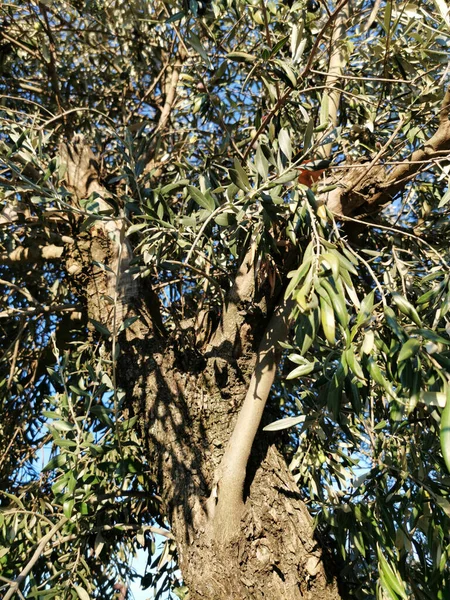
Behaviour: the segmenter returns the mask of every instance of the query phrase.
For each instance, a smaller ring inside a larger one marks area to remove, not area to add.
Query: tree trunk
[[[271,334],[277,331],[286,337],[287,330],[279,327],[283,312],[274,320],[270,316],[277,302],[273,290],[264,296],[263,285],[257,285],[252,247],[237,274],[223,311],[222,320],[207,347],[200,349],[207,325],[198,333],[199,315],[177,325],[176,332],[168,335],[159,316],[158,298],[145,279],[138,290],[127,269],[131,252],[119,219],[95,220],[95,226],[81,237],[67,255],[68,272],[85,291],[88,316],[108,328],[112,336],[118,336],[121,350],[117,365],[118,384],[127,394],[127,406],[140,417],[140,431],[147,459],[162,498],[161,513],[170,522],[177,545],[180,566],[192,600],[241,600],[245,599],[286,600],[306,599],[336,600],[339,596],[333,575],[326,572],[320,547],[314,537],[312,522],[286,464],[267,434],[249,435],[246,442],[252,453],[242,468],[245,474],[233,473],[234,464],[228,464],[226,477],[221,477],[222,460],[233,433],[239,412],[252,380],[256,391],[250,399],[261,413],[264,406],[263,387],[268,392],[276,365],[276,341]],[[72,145],[64,147],[62,153],[67,166],[67,183],[79,199],[95,191],[105,203],[106,194],[99,184],[93,154],[83,140],[77,137]],[[238,506],[224,506],[224,498],[228,497],[225,481],[238,491]],[[120,334],[119,324],[128,312],[140,317]],[[254,383],[255,373],[260,373],[261,381]]]
[[[230,436],[255,363],[255,351],[251,352],[245,340],[240,340],[246,351],[241,356],[229,359],[210,353],[203,356],[189,345],[189,329],[185,330],[182,336],[175,344],[159,340],[138,321],[127,330],[127,342],[121,341],[120,384],[127,391],[135,412],[141,416],[140,424],[142,439],[147,451],[148,463],[154,467],[163,503],[163,510],[172,526],[178,549],[180,567],[192,599],[274,599],[310,599],[320,597],[324,600],[340,598],[332,574],[326,572],[320,547],[314,537],[312,521],[286,464],[267,433],[261,433],[254,443],[245,486],[245,506],[238,532],[224,544],[217,540],[211,525],[211,500],[214,496],[214,478]]]

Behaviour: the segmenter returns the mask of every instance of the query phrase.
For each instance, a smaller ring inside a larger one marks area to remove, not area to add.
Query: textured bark
[[[169,518],[178,547],[180,566],[192,599],[311,599],[320,596],[325,600],[339,598],[333,575],[325,570],[320,547],[314,537],[312,522],[286,464],[267,433],[261,433],[254,444],[248,468],[244,497],[244,508],[238,531],[224,543],[217,539],[213,526],[213,511],[210,504],[217,470],[234,427],[240,405],[246,393],[255,362],[255,340],[241,339],[241,346],[247,349],[242,356],[225,359],[213,355],[205,357],[183,347],[183,340],[173,343],[159,341],[137,322],[128,331],[128,342],[120,341],[124,351],[120,366],[121,382],[133,400],[135,411],[141,415],[140,427],[146,446],[149,463],[153,465],[162,496],[163,511]]]
[[[201,351],[196,348],[196,318],[185,322],[169,338],[158,320],[158,299],[145,280],[127,302],[126,310],[141,317],[119,336],[121,351],[117,367],[119,385],[126,391],[130,409],[140,416],[140,430],[147,460],[161,495],[161,513],[169,520],[177,543],[180,566],[192,600],[251,599],[281,600],[311,599],[336,600],[339,596],[333,574],[326,573],[319,544],[315,540],[311,519],[285,462],[273,444],[269,434],[261,434],[254,443],[250,434],[251,453],[240,486],[239,513],[230,505],[230,512],[239,517],[225,537],[216,529],[227,525],[216,519],[217,506],[227,484],[220,476],[224,456],[254,373],[272,372],[277,354],[265,352],[273,325],[271,314],[277,303],[275,295],[263,293],[255,275],[254,249],[250,249],[237,275],[223,312],[223,318],[210,343]],[[67,257],[68,270],[86,290],[87,311],[90,318],[108,324],[108,305],[105,298],[108,282],[97,263],[111,264],[117,253],[117,238],[105,236],[99,225],[77,237]],[[96,192],[103,198],[92,165],[92,156],[83,143],[66,147],[65,160],[69,162],[68,181],[77,197],[85,197],[94,183]]]
[[[357,168],[350,168],[348,172],[340,173],[338,185],[331,191],[321,195],[321,199],[334,214],[345,216],[367,213],[374,213],[378,211],[385,205],[393,201],[397,193],[404,189],[408,182],[423,170],[442,160],[447,161],[450,148],[450,123],[449,119],[450,105],[450,88],[444,95],[439,117],[439,125],[434,135],[400,164],[391,170],[379,164],[385,154],[394,140],[401,123],[386,144],[376,155],[371,163],[366,163]]]

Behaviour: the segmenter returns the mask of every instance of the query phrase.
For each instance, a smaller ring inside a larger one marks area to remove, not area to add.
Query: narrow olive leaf
[[[282,71],[284,73],[285,77],[282,76],[283,81],[288,85],[294,89],[297,85],[297,78],[295,74],[292,70],[287,63],[279,59],[274,59],[274,63],[278,65]],[[280,76],[282,74],[279,72]]]
[[[69,519],[71,518],[73,509],[75,502],[73,498],[67,500],[65,500],[63,504],[63,513],[66,518]]]
[[[282,49],[289,39],[290,36],[288,35],[283,38],[272,48],[271,53],[271,57],[276,55],[279,51],[281,49]]]
[[[245,190],[247,190],[251,188],[250,183],[246,172],[237,157],[235,157],[234,160],[234,169],[237,173],[239,178],[241,181],[243,185]]]
[[[439,203],[438,208],[440,208],[446,205],[450,200],[450,187],[441,199]]]
[[[259,174],[262,178],[264,180],[267,178],[268,174],[269,163],[262,150],[259,144],[255,154],[255,163],[256,169]]]
[[[148,223],[139,223],[131,226],[130,226],[126,232],[126,237],[130,236],[138,231],[142,230],[143,228],[148,227]]]
[[[113,428],[113,422],[110,416],[111,411],[102,405],[96,405],[91,408],[91,413],[99,419],[103,423],[109,427]]]
[[[129,327],[141,317],[138,316],[132,316],[134,317],[129,317],[124,320],[119,329],[119,333],[120,332],[128,328]]]
[[[301,39],[301,30],[295,23],[292,28],[291,37],[291,41],[290,39],[291,45],[291,58],[294,59],[298,46],[299,43]]]
[[[237,52],[232,52],[227,54],[226,58],[229,60],[239,62],[247,62],[252,63],[256,61],[256,57],[248,53],[244,52],[240,52],[236,51]]]
[[[378,554],[379,566],[380,572],[383,576],[390,589],[403,599],[407,600],[407,596],[405,591],[403,582],[399,578],[394,570],[391,566],[387,561],[378,546],[377,550]]]
[[[366,381],[364,375],[361,365],[357,359],[352,347],[350,346],[345,352],[345,356],[348,365],[351,370],[356,376],[360,380],[364,382]]]
[[[387,598],[390,600],[398,600],[398,597],[390,586],[389,586],[383,573],[380,568],[379,575],[379,579],[381,586],[382,589],[384,593],[382,595],[383,600]]]
[[[372,291],[362,300],[360,308],[357,316],[356,323],[357,329],[361,326],[366,322],[372,317],[373,308],[374,304],[374,292]]]
[[[353,534],[353,541],[355,546],[361,554],[361,555],[365,557],[366,556],[366,552],[364,543],[364,539],[361,531],[359,531]]]
[[[344,328],[348,326],[349,318],[348,310],[347,309],[343,289],[340,293],[338,290],[338,286],[334,280],[331,282],[325,278],[321,278],[320,283],[327,293],[330,300],[335,313],[339,321]]]
[[[421,346],[420,341],[416,338],[411,338],[405,342],[402,347],[399,354],[398,358],[398,362],[401,362],[410,358],[416,355],[419,350]]]
[[[304,376],[310,374],[316,367],[316,363],[314,363],[308,362],[304,364],[297,367],[286,376],[286,379],[289,380]]]
[[[80,600],[90,600],[90,596],[89,594],[83,587],[79,586],[74,586],[75,589]]]
[[[332,273],[334,279],[337,280],[339,276],[339,258],[334,253],[330,252],[325,252],[321,257],[322,266],[327,269],[330,269]]]
[[[440,439],[442,454],[448,471],[450,472],[450,387],[446,394],[446,404],[443,411],[441,415],[440,432]]]
[[[263,431],[277,431],[292,427],[296,425],[304,422],[307,416],[302,415],[297,417],[287,417],[276,421],[271,423],[263,428]]]
[[[197,35],[192,32],[187,41],[191,45],[193,49],[197,51],[198,53],[203,59],[208,68],[212,68],[211,62],[207,51],[206,51]]]
[[[59,454],[54,457],[44,466],[42,470],[45,471],[49,471],[62,466],[66,463],[67,459],[67,455],[65,454]]]
[[[314,120],[312,117],[308,122],[305,132],[303,142],[303,152],[304,152],[309,149],[311,145],[313,140],[314,128]]]
[[[341,270],[347,271],[353,274],[354,275],[358,275],[358,272],[353,263],[346,257],[335,249],[331,249],[330,251],[337,256],[338,260],[339,260],[341,272],[343,271]]]
[[[71,431],[72,430],[74,426],[70,423],[66,421],[62,420],[55,420],[50,424],[45,425],[49,428],[52,427],[58,431],[65,432]]]
[[[162,195],[166,195],[170,193],[172,191],[181,187],[183,187],[189,184],[189,180],[185,179],[181,179],[177,181],[166,185],[161,188],[160,192]]]
[[[191,198],[201,207],[209,211],[209,212],[213,212],[215,205],[213,198],[208,197],[204,195],[201,191],[196,188],[192,186],[187,186],[188,191]]]
[[[391,397],[395,398],[396,396],[393,388],[391,384],[386,380],[381,371],[377,363],[373,357],[369,356],[367,359],[366,364],[369,373],[375,382],[386,390]]]
[[[286,172],[282,175],[271,182],[275,185],[287,183],[296,179],[298,174],[295,170],[291,170]]]
[[[301,350],[301,361],[295,361],[291,354],[290,360],[292,360],[298,364],[304,364],[304,356],[314,342],[316,332],[314,311],[309,314],[301,313],[298,318],[295,327],[295,337],[297,345],[299,346]],[[300,355],[292,355],[295,356],[300,356]]]
[[[108,328],[101,323],[91,318],[92,319],[89,319],[99,333],[108,337],[112,334],[111,333]]]
[[[391,294],[393,300],[397,307],[403,314],[411,319],[415,323],[420,327],[422,326],[421,320],[416,310],[409,301],[400,294],[394,291]]]
[[[435,406],[445,408],[446,404],[446,395],[444,392],[428,391],[420,391],[420,401],[424,403],[425,405],[430,406]]]
[[[288,130],[282,128],[279,134],[278,139],[279,146],[282,152],[288,161],[291,161],[292,157],[292,146],[290,136]]]
[[[395,313],[392,308],[386,306],[384,310],[386,321],[391,330],[395,333],[399,340],[403,342],[405,338],[405,334],[404,330],[400,327],[397,321]]]
[[[330,304],[322,297],[320,297],[320,312],[322,328],[325,337],[330,344],[330,345],[334,346],[336,342],[335,333],[335,320],[334,311]]]

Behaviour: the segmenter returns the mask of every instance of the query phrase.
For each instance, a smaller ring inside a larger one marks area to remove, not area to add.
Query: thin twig
[[[14,581],[10,583],[10,588],[2,600],[9,600],[17,591],[20,585],[26,578],[29,573],[42,554],[46,545],[51,539],[68,520],[66,517],[62,517],[41,540],[30,560]]]

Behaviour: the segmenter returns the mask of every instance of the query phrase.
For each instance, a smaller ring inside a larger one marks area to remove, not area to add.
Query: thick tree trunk
[[[127,395],[129,408],[140,416],[140,431],[147,458],[162,498],[161,512],[170,522],[178,549],[180,566],[192,600],[259,600],[313,600],[337,600],[339,596],[334,577],[326,572],[320,547],[314,538],[312,522],[285,462],[265,433],[254,437],[276,367],[277,334],[287,336],[285,309],[270,315],[276,303],[272,292],[265,298],[261,284],[257,290],[253,249],[249,252],[238,273],[224,309],[221,323],[207,348],[198,351],[197,319],[181,323],[176,334],[167,335],[159,316],[158,298],[143,280],[138,290],[127,270],[129,255],[120,220],[97,220],[94,227],[78,240],[67,256],[68,271],[86,291],[88,317],[109,327],[112,336],[119,336],[121,351],[117,364],[118,383]],[[80,199],[95,191],[104,203],[105,192],[98,183],[92,153],[83,141],[76,137],[75,143],[64,148],[68,184]],[[119,335],[119,326],[127,311],[140,317]],[[249,411],[241,413],[240,427],[235,427],[244,398]],[[235,455],[244,465],[235,465],[221,459]],[[253,423],[242,423],[245,414],[259,419]],[[240,433],[247,436],[242,447]]]
[[[177,544],[181,569],[192,599],[290,599],[311,599],[320,596],[322,600],[339,598],[333,575],[325,570],[320,547],[314,538],[312,521],[286,464],[267,434],[260,434],[253,447],[245,488],[245,505],[238,531],[225,543],[218,541],[212,526],[214,477],[233,429],[255,362],[255,351],[251,352],[243,339],[246,353],[234,359],[227,359],[213,354],[202,356],[181,339],[174,343],[164,342],[156,338],[138,322],[128,330],[127,343],[121,340],[123,356],[120,362],[121,383],[132,401],[135,412],[141,415],[141,433],[149,464],[154,466],[163,501],[163,509],[170,521]],[[259,329],[263,331],[265,323],[261,322]]]

